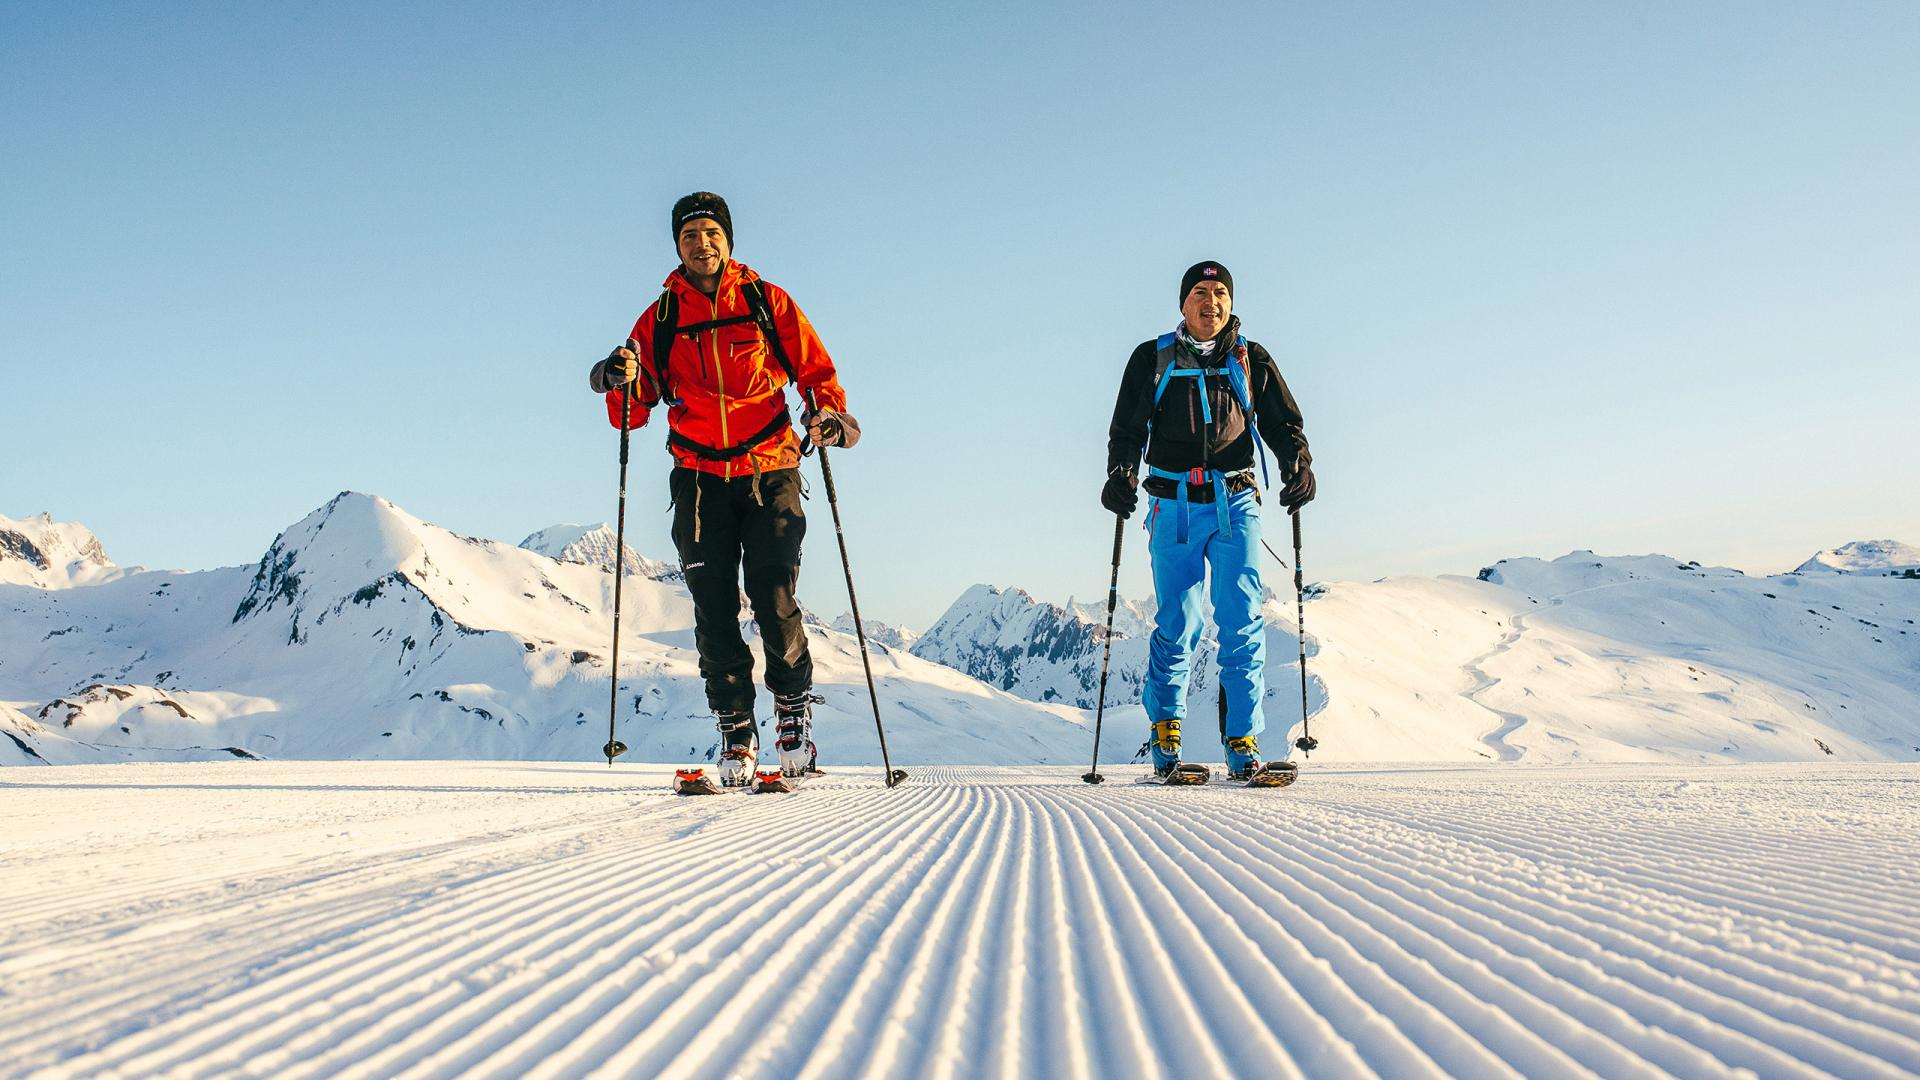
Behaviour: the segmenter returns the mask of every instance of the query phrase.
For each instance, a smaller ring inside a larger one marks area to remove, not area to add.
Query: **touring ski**
[[[812,774],[804,774],[796,776],[786,776],[778,768],[757,770],[753,780],[748,786],[748,790],[753,793],[790,793],[798,790]]]
[[[676,795],[689,796],[722,794],[724,790],[707,772],[704,767],[690,767],[676,770],[671,785],[673,791]]]
[[[1150,773],[1147,782],[1158,783],[1167,786],[1195,786],[1207,784],[1211,777],[1211,770],[1203,764],[1181,762],[1176,764],[1166,774]]]
[[[1298,778],[1298,768],[1294,763],[1285,761],[1276,761],[1263,764],[1243,780],[1237,781],[1247,788],[1275,788],[1289,786]]]

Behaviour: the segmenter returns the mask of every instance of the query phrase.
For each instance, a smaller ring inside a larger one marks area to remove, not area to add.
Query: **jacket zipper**
[[[724,372],[718,348],[718,332],[709,335],[712,360],[716,379],[720,411],[719,416],[721,440],[720,444],[723,448],[732,446],[728,431],[726,398]],[[715,293],[712,299],[712,318],[717,321],[721,317],[719,300],[722,286],[716,285]],[[732,462],[728,460],[725,464],[725,476],[730,479],[732,475]]]

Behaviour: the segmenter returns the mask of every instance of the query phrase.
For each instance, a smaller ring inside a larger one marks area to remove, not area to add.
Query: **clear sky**
[[[1312,578],[1471,572],[1500,556],[1654,552],[1771,572],[1850,538],[1920,539],[1913,382],[1920,336],[1920,6],[1911,3],[1741,3],[842,5],[6,3],[0,20],[0,512],[85,522],[121,563],[190,568],[255,562],[277,533],[344,488],[373,492],[454,531],[515,541],[541,526],[612,518],[618,441],[584,374],[629,328],[674,264],[666,213],[678,194],[711,188],[732,202],[739,258],[795,294],[836,358],[866,439],[834,462],[864,615],[923,628],[972,582],[1017,585],[1048,599],[1103,598],[1113,521],[1097,504],[1115,385],[1132,346],[1173,326],[1179,274],[1201,257],[1228,264],[1247,332],[1274,352],[1304,409],[1322,494],[1303,517]],[[670,557],[661,431],[638,434],[627,527],[638,548]],[[828,616],[846,609],[828,511],[816,482],[801,599]],[[1149,595],[1141,533],[1130,530],[1123,591]]]

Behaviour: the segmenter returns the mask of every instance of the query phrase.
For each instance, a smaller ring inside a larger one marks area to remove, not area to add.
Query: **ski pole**
[[[609,715],[609,738],[603,750],[610,768],[616,756],[625,752],[628,748],[614,737],[618,703],[618,665],[619,625],[624,567],[624,515],[630,439],[630,398],[632,382],[621,393],[621,416],[619,450],[619,472],[613,617],[611,654],[612,664]]]
[[[1304,623],[1304,586],[1301,565],[1301,528],[1299,507],[1295,507],[1291,512],[1294,553],[1293,577],[1296,588],[1296,626],[1299,648],[1299,662],[1301,689],[1303,734],[1295,742],[1296,748],[1309,755],[1318,745],[1317,740],[1311,737],[1308,713],[1308,693]]]
[[[1082,777],[1083,781],[1089,784],[1097,784],[1104,781],[1097,768],[1104,709],[1104,698],[1107,686],[1111,648],[1112,628],[1117,599],[1117,585],[1125,526],[1125,519],[1116,515],[1116,521],[1101,670],[1096,709],[1096,728],[1092,762],[1089,772]]]
[[[875,721],[885,772],[885,786],[891,788],[908,778],[905,770],[897,770],[891,767],[864,631],[864,626],[858,607],[846,544],[837,502],[837,497],[826,448],[816,444],[824,483],[832,515],[840,555],[847,584],[850,605]],[[812,392],[808,390],[806,398],[810,411],[818,413],[818,407]]]

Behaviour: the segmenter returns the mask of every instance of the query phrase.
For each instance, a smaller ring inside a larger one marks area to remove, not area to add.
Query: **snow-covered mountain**
[[[648,558],[640,554],[630,545],[621,545],[616,531],[610,524],[603,522],[592,526],[560,524],[535,532],[520,542],[520,547],[562,562],[581,564],[612,572],[616,564],[616,551],[624,547],[624,571],[659,581],[683,580],[678,564]]]
[[[1324,755],[1337,760],[1796,760],[1814,757],[1914,760],[1920,749],[1920,586],[1900,577],[1795,573],[1762,578],[1660,556],[1612,557],[1577,551],[1559,560],[1505,559],[1472,579],[1452,576],[1311,585],[1305,606],[1310,716]],[[1091,707],[1098,679],[1104,605],[1047,605],[1020,591],[977,586],[967,591],[915,646],[916,655],[946,663],[1020,696]],[[1152,613],[1147,603],[1124,602],[1116,615],[1107,725],[1127,753],[1143,738],[1146,719],[1138,703]],[[1301,719],[1295,604],[1268,593],[1267,746]],[[1187,728],[1192,747],[1214,691],[1210,630],[1196,657]]]
[[[278,536],[257,565],[189,573],[122,570],[106,562],[90,532],[40,519],[6,523],[19,573],[0,589],[0,762],[293,758],[591,758],[604,740],[611,575],[598,567],[437,528],[376,497],[345,492]],[[1613,557],[1579,551],[1555,560],[1508,559],[1469,576],[1315,584],[1306,605],[1309,713],[1323,760],[1711,761],[1916,758],[1920,745],[1920,584],[1901,577],[1819,571],[1758,578],[1660,556]],[[1047,605],[1020,590],[972,588],[907,652],[875,625],[870,650],[895,761],[930,763],[1082,762],[1099,675],[1104,604]],[[682,583],[635,574],[625,582],[619,734],[640,760],[671,761],[710,756],[715,745],[692,646],[692,606]],[[827,760],[872,764],[879,752],[853,634],[810,620]],[[1103,760],[1132,755],[1147,727],[1139,699],[1152,606],[1126,601],[1116,614]],[[1268,752],[1287,745],[1302,719],[1293,598],[1268,595]],[[1210,638],[1197,658],[1188,729],[1190,758],[1219,760],[1205,723],[1215,686]],[[529,537],[529,545],[590,553],[589,529]],[[1901,546],[1880,542],[1881,561],[1896,566]],[[1866,565],[1865,545],[1844,545],[1855,565]]]
[[[1819,552],[1795,569],[1794,573],[1835,573],[1886,576],[1920,577],[1920,548],[1892,540],[1865,540],[1848,543],[1836,548]]]
[[[604,570],[437,528],[376,497],[344,492],[278,536],[256,566],[205,571],[127,573],[97,585],[51,590],[25,585],[0,585],[0,701],[15,706],[0,722],[16,757],[54,762],[237,756],[316,758],[592,758],[606,739],[611,575]],[[873,667],[896,761],[1077,761],[1088,743],[1080,714],[999,693],[959,673],[900,652],[874,649]],[[715,740],[693,649],[691,602],[681,584],[634,576],[624,583],[619,736],[640,760],[671,761],[710,756]],[[815,731],[827,762],[879,761],[874,724],[854,638],[815,624],[809,626],[821,706]]]
[[[19,584],[52,589],[99,583],[119,576],[124,572],[107,557],[97,537],[85,527],[74,523],[54,522],[48,514],[42,514],[19,520],[0,515],[0,584]]]
[[[906,626],[897,626],[870,619],[863,621],[863,630],[868,643],[878,643],[892,649],[910,651],[921,635]],[[839,616],[830,624],[833,629],[849,634],[854,634],[855,623],[851,612]]]
[[[1065,703],[1089,710],[1097,705],[1106,616],[1105,602],[1057,605],[1037,600],[1023,590],[977,585],[967,590],[914,645],[914,654],[962,670],[994,686],[1030,700]],[[1105,701],[1111,706],[1140,702],[1155,608],[1153,602],[1120,598],[1114,613],[1112,656]],[[1217,649],[1211,617],[1205,617],[1189,693],[1203,699],[1215,687],[1213,657]],[[1276,598],[1268,591],[1269,648],[1293,657],[1298,650],[1293,637],[1277,617]]]

